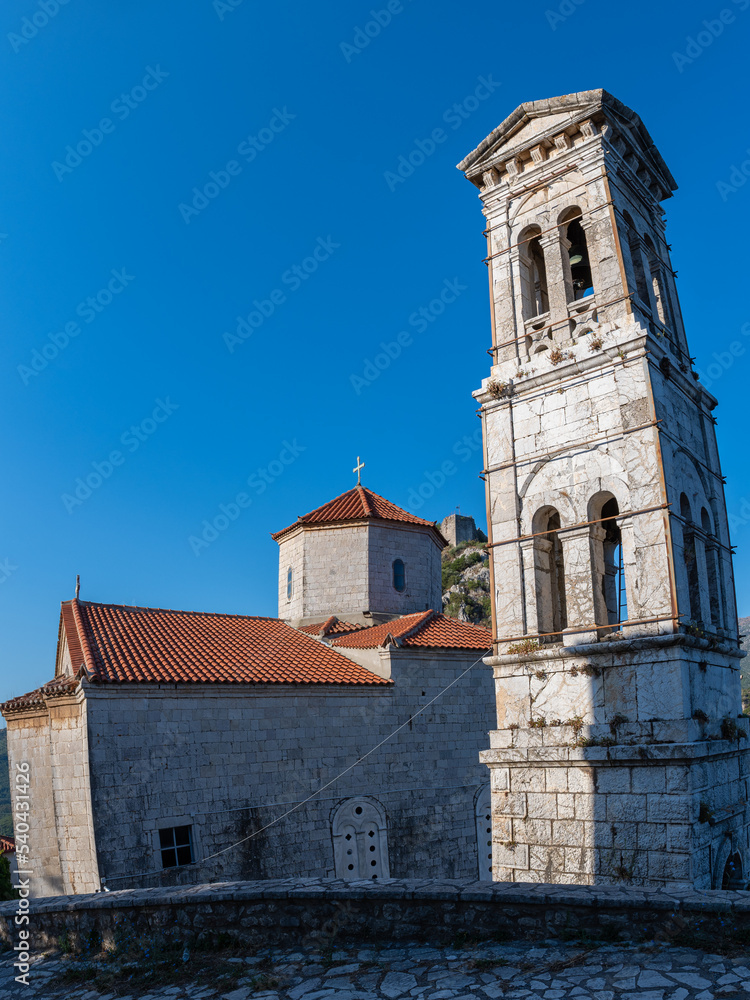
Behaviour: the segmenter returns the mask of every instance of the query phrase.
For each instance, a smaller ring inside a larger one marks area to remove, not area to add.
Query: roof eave
[[[484,156],[503,140],[510,141],[515,133],[531,120],[549,114],[570,111],[572,122],[585,119],[600,110],[604,115],[613,114],[623,119],[636,133],[645,153],[652,161],[652,168],[659,175],[667,198],[677,189],[677,183],[639,115],[608,92],[602,88],[538,101],[525,102],[519,106],[456,166],[470,179],[478,173]],[[512,156],[513,148],[509,145],[508,156]]]
[[[599,89],[522,103],[504,120],[473,150],[457,165],[458,169],[468,174],[484,154],[502,138],[509,138],[521,127],[533,118],[541,117],[554,111],[552,105],[556,103],[555,112],[569,109],[601,106],[606,91]]]
[[[320,530],[331,528],[339,528],[373,524],[395,526],[399,526],[406,530],[423,530],[432,532],[441,550],[450,544],[437,526],[437,522],[419,524],[406,521],[399,521],[373,515],[367,517],[343,519],[332,521],[317,521],[311,522],[299,521],[278,532],[271,534],[272,539],[277,542],[294,533],[297,529]]]

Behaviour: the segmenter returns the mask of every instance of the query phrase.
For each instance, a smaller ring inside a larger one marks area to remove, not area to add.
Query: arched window
[[[393,588],[400,593],[404,592],[406,588],[405,565],[401,559],[396,559],[393,563],[392,567],[393,579]]]
[[[705,507],[701,509],[701,526],[704,533],[705,558],[707,570],[707,577],[710,615],[712,624],[717,627],[721,625],[717,564],[717,548],[716,541],[712,528],[710,516]]]
[[[559,534],[560,518],[558,511],[551,507],[543,507],[533,518],[535,584],[537,608],[537,621],[539,634],[547,637],[545,641],[555,641],[567,626],[567,616],[564,563],[562,546]]]
[[[625,237],[636,283],[636,291],[639,298],[644,305],[648,305],[650,301],[643,263],[640,239],[630,214],[624,211],[623,216],[625,223]]]
[[[545,313],[549,310],[549,304],[546,269],[544,253],[540,240],[541,231],[539,227],[531,227],[522,234],[519,254],[523,303],[523,316],[526,320]]]
[[[290,566],[287,571],[286,596],[288,601],[292,599],[293,591],[293,570]]]
[[[336,877],[348,880],[365,879],[375,880],[389,877],[386,823],[385,813],[380,803],[373,799],[362,797],[346,800],[336,809],[332,822],[333,845]]]
[[[591,527],[592,551],[592,573],[594,585],[594,605],[596,625],[616,625],[628,620],[627,598],[621,530],[616,519],[619,513],[618,501],[610,494],[602,494],[589,507],[590,519],[594,522]]]
[[[563,216],[561,225],[568,244],[568,260],[570,271],[570,283],[568,289],[568,300],[573,302],[594,293],[592,271],[587,244],[586,233],[580,221],[582,213],[580,208],[576,207],[567,211]]]
[[[671,329],[673,323],[670,303],[666,283],[664,279],[662,263],[658,257],[652,239],[645,233],[643,240],[648,260],[652,292],[657,316],[663,326]]]
[[[479,881],[492,881],[493,877],[492,870],[492,834],[491,811],[491,792],[489,784],[485,784],[476,795],[475,804],[475,816],[477,839],[478,871]]]
[[[688,603],[690,620],[700,624],[702,619],[700,597],[700,587],[699,576],[696,558],[694,528],[690,504],[686,494],[682,493],[680,497],[680,511],[683,521],[683,555],[688,585]]]

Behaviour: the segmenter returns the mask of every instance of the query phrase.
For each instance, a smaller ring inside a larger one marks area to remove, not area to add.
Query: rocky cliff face
[[[491,628],[491,609],[489,559],[485,543],[481,541],[468,541],[445,549],[442,554],[443,610],[445,614],[458,619]]]

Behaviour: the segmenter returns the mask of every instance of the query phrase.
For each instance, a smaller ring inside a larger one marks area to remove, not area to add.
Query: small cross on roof
[[[361,470],[365,467],[365,463],[362,462],[359,456],[357,458],[357,464],[352,471],[357,474],[358,480],[357,485],[361,485]]]

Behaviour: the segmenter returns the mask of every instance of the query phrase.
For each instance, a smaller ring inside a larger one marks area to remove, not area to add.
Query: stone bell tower
[[[491,772],[495,880],[743,888],[750,877],[747,719],[740,716],[739,650],[730,542],[712,411],[717,401],[700,385],[691,365],[660,206],[677,185],[638,115],[603,90],[522,104],[458,166],[479,191],[486,220],[493,337],[491,373],[475,396],[482,407],[496,643],[493,656],[498,724],[482,757]]]

